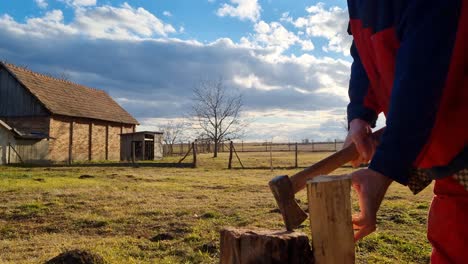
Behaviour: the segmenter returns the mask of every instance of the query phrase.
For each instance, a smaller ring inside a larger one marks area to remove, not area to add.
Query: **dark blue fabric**
[[[369,28],[376,32],[392,27],[396,25],[400,19],[400,16],[404,13],[404,9],[409,1],[405,0],[377,0],[373,1],[365,0],[348,0],[348,8],[351,19],[358,19],[362,21],[364,28]]]
[[[347,107],[348,125],[354,119],[358,118],[367,121],[374,128],[377,118],[377,113],[371,109],[364,106],[364,99],[368,91],[370,83],[364,68],[362,64],[358,53],[354,43],[353,42],[351,49],[351,54],[354,60],[351,68],[350,89],[348,90],[349,94],[350,102]]]
[[[461,1],[439,1],[415,0],[407,2],[404,13],[400,17],[397,28],[401,38],[401,44],[397,54],[396,61],[395,78],[391,95],[389,112],[387,118],[387,127],[382,137],[381,142],[369,167],[403,184],[408,184],[409,170],[428,140],[432,130],[445,83],[450,63],[457,30]]]

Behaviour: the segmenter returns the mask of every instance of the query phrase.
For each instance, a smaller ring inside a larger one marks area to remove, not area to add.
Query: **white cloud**
[[[173,26],[165,23],[144,8],[134,8],[125,2],[121,7],[106,6],[82,8],[75,9],[75,15],[74,20],[66,24],[61,10],[54,10],[46,13],[43,17],[31,18],[27,19],[25,24],[18,23],[7,15],[0,16],[0,26],[2,26],[7,30],[13,31],[22,34],[29,34],[37,36],[60,35],[78,34],[83,36],[100,39],[134,39],[149,38],[157,36],[161,36],[165,37],[172,33],[176,32]]]
[[[291,21],[298,28],[305,31],[308,37],[325,37],[328,41],[327,46],[322,48],[326,51],[340,52],[348,56],[351,43],[351,38],[347,32],[347,28],[349,17],[347,10],[336,6],[326,9],[325,8],[323,3],[319,3],[306,9],[309,14],[305,17],[300,17],[293,21],[289,16],[289,14],[283,14],[282,21]]]
[[[172,17],[172,13],[168,11],[164,11],[163,14],[163,15],[168,17]]]
[[[311,40],[307,39],[302,39],[293,32],[287,30],[281,23],[277,22],[266,23],[265,21],[260,21],[254,25],[254,31],[255,33],[248,38],[241,38],[241,44],[247,47],[256,48],[265,48],[272,51],[271,55],[278,56],[295,44],[300,45],[303,51],[310,51],[314,49],[314,46]]]
[[[46,0],[34,0],[39,8],[40,8],[44,9],[48,7],[48,4]]]
[[[63,14],[61,10],[54,10],[46,13],[43,17],[37,18],[31,18],[27,19],[25,24],[17,23],[13,18],[8,15],[4,15],[0,17],[0,27],[17,34],[25,35],[29,35],[33,36],[40,37],[76,34],[79,32],[76,29],[68,25],[63,24],[64,19]]]
[[[82,7],[95,6],[97,2],[96,0],[60,0],[71,6],[76,7]]]
[[[240,86],[240,87],[247,88],[252,88],[261,90],[266,91],[277,90],[282,88],[278,86],[265,84],[260,78],[253,74],[249,74],[248,76],[241,76],[235,75],[233,78],[233,82]]]
[[[177,32],[176,31],[171,24],[166,24],[144,8],[133,8],[128,3],[124,3],[121,7],[103,6],[90,9],[77,9],[74,23],[76,27],[82,30],[92,37],[99,38],[120,39],[147,37],[146,38],[156,35],[165,36],[168,34]]]
[[[231,4],[223,4],[217,11],[217,15],[222,17],[226,16],[237,17],[242,20],[250,20],[254,22],[259,21],[261,11],[261,7],[257,0],[230,0]]]

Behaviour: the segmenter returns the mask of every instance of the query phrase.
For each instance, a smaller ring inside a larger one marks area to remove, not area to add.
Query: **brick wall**
[[[74,120],[73,127],[73,142],[72,147],[73,151],[72,153],[73,161],[85,161],[89,160],[89,130],[90,122],[82,119]]]
[[[72,157],[73,161],[89,161],[89,151],[91,150],[91,160],[96,161],[101,161],[106,160],[106,141],[107,141],[108,160],[115,161],[120,161],[120,132],[127,133],[133,132],[133,125],[122,125],[114,123],[81,118],[75,118],[59,116],[52,116],[50,123],[50,136],[56,139],[51,140],[49,151],[49,158],[55,162],[68,162],[69,152],[70,124],[73,120],[73,132]],[[90,125],[91,127],[91,148],[89,147],[90,137]],[[108,131],[108,138],[106,139],[106,131]]]
[[[120,160],[120,136],[121,126],[115,125],[110,125],[109,128],[109,134],[108,145],[109,143],[108,152],[108,156],[109,160]]]
[[[49,144],[49,159],[54,162],[67,162],[69,155],[70,123],[70,118],[62,117],[52,117],[50,120],[50,134],[49,134],[51,138]]]
[[[95,122],[97,121],[93,122],[92,135],[92,160],[99,161],[105,160],[106,158],[106,123],[102,122]]]

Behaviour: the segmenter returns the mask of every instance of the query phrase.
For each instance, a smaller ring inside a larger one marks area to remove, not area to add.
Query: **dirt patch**
[[[86,175],[83,175],[79,176],[79,179],[86,179],[95,178],[95,176],[84,174]]]
[[[105,263],[104,259],[100,256],[90,252],[79,250],[72,250],[63,253],[44,263],[47,264],[103,264]]]
[[[160,233],[153,237],[149,239],[149,240],[153,242],[157,242],[167,240],[173,240],[174,238],[174,236],[170,233]]]
[[[202,252],[207,253],[211,255],[216,255],[218,251],[218,248],[216,244],[217,243],[211,242],[207,243],[202,245],[203,246],[198,247],[198,251],[199,250]]]
[[[34,181],[41,182],[45,182],[45,179],[41,178],[33,178]]]

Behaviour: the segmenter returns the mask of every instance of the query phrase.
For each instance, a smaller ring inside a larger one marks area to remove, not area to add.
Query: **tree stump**
[[[276,231],[268,230],[251,230],[228,228],[221,231],[221,247],[220,264],[276,264],[285,263],[296,264],[313,263],[313,256],[307,235],[297,232]]]

